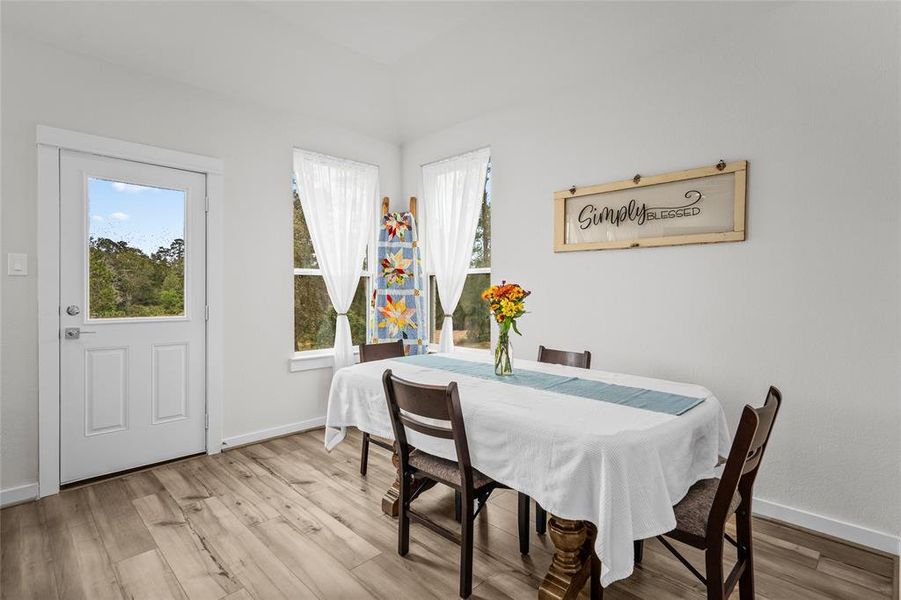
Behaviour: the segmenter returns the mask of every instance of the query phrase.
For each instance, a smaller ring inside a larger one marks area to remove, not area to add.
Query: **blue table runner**
[[[434,355],[418,355],[394,359],[423,367],[444,370],[467,376],[510,384],[617,404],[676,416],[684,414],[704,401],[704,399],[645,389],[607,383],[575,377],[519,369],[509,376],[495,376],[493,364],[469,361]]]

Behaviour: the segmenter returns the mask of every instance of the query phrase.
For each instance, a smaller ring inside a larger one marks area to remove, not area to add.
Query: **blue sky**
[[[178,190],[172,190],[90,178],[88,186],[90,237],[106,237],[116,241],[126,241],[130,246],[139,248],[149,255],[161,246],[168,246],[175,238],[184,238],[184,208],[185,192]]]

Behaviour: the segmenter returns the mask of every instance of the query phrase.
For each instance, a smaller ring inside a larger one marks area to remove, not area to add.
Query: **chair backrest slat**
[[[566,351],[546,348],[544,345],[539,345],[538,362],[563,365],[589,369],[591,362],[591,354],[589,351],[579,352]]]
[[[394,399],[401,411],[417,416],[435,420],[450,421],[450,415],[447,403],[447,386],[430,386],[413,383],[394,377],[393,382]]]
[[[443,439],[453,439],[453,430],[449,427],[438,427],[407,416],[402,413],[400,419],[404,426],[423,434],[431,437],[435,437]]]
[[[392,342],[365,344],[360,344],[359,348],[360,362],[368,362],[392,358],[404,357],[404,348],[402,339]]]

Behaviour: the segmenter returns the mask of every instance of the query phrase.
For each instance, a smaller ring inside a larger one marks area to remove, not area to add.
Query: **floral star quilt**
[[[371,342],[376,343],[403,340],[406,354],[426,354],[428,347],[428,333],[425,310],[424,277],[414,218],[411,213],[389,213],[383,216],[377,243],[377,263],[375,286],[371,300],[372,305]]]

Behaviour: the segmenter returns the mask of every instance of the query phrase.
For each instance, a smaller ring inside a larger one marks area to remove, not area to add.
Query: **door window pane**
[[[185,312],[185,192],[89,177],[88,189],[89,274],[88,279],[89,316],[94,319],[114,318],[183,316]]]
[[[455,346],[478,348],[490,348],[490,315],[486,301],[481,300],[481,292],[490,285],[490,273],[477,273],[467,275],[460,301],[453,314],[454,338]],[[437,344],[440,340],[440,332],[444,317],[435,278],[433,275],[430,279],[430,296],[432,303],[430,314],[432,315],[432,339]]]
[[[295,351],[301,351],[330,348],[334,346],[334,342],[337,314],[332,305],[322,276],[318,275],[295,275],[294,279],[295,285],[294,294],[295,312],[294,319]],[[367,328],[367,277],[361,277],[355,295],[348,313],[352,337],[352,344],[365,343]]]

